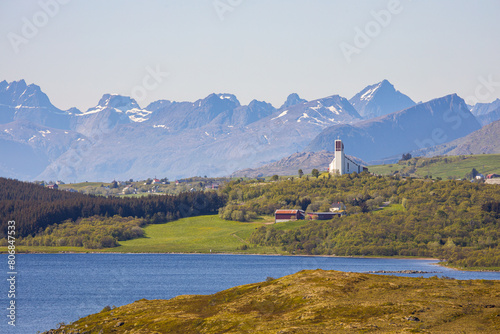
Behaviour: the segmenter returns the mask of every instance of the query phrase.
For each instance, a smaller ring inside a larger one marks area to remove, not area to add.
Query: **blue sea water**
[[[288,256],[172,254],[18,254],[16,272],[16,327],[8,326],[9,286],[8,279],[7,255],[3,254],[0,258],[3,275],[0,286],[0,308],[2,312],[0,323],[0,333],[11,333],[28,334],[55,328],[59,322],[69,323],[87,315],[101,311],[106,306],[120,306],[143,298],[150,299],[166,299],[185,294],[209,294],[239,285],[264,281],[268,276],[276,278],[295,273],[304,269],[318,269],[354,272],[416,270],[438,272],[427,274],[396,274],[400,276],[444,276],[460,279],[479,279],[500,280],[500,273],[490,272],[470,272],[454,270],[435,265],[435,260],[357,258]]]

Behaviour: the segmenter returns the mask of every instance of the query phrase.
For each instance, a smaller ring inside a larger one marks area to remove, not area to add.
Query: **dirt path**
[[[232,233],[231,235],[240,241],[246,244],[248,244],[248,242],[235,234],[236,233]]]

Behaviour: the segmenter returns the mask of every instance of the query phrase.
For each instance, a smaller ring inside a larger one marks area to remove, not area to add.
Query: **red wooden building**
[[[283,222],[302,219],[305,219],[305,212],[302,210],[276,210],[275,213],[275,223],[279,222]]]

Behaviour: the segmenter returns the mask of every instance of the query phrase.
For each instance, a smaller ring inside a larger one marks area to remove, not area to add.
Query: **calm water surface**
[[[304,269],[318,269],[363,272],[383,270],[410,270],[437,271],[438,273],[411,275],[397,274],[401,276],[446,276],[458,279],[500,279],[500,273],[486,272],[467,272],[449,269],[433,265],[438,261],[431,260],[381,259],[280,256],[166,254],[18,254],[17,259],[17,279],[16,294],[17,316],[15,329],[7,324],[8,291],[7,272],[7,255],[0,256],[3,278],[0,285],[0,307],[2,311],[0,326],[0,333],[13,333],[28,334],[55,328],[59,322],[69,323],[89,314],[101,311],[106,306],[120,306],[143,298],[150,299],[167,299],[184,294],[209,294],[239,285],[263,281],[269,276],[277,278],[297,272]]]

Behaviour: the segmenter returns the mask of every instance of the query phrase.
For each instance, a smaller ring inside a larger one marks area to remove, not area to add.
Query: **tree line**
[[[142,228],[146,223],[144,218],[122,217],[117,215],[112,217],[95,216],[87,218],[81,218],[76,221],[68,220],[62,223],[47,226],[43,232],[39,233],[34,236],[30,235],[24,238],[20,237],[16,240],[16,245],[27,246],[47,246],[51,247],[58,246],[62,247],[66,246],[79,247],[83,247],[89,249],[95,249],[115,247],[119,245],[119,241],[129,240],[141,237],[145,234]],[[7,246],[7,239],[1,239],[0,243]]]
[[[147,219],[147,223],[160,223],[191,216],[217,213],[218,209],[225,205],[225,196],[212,191],[202,192],[186,192],[175,195],[153,195],[134,198],[124,198],[95,196],[50,189],[32,183],[3,178],[0,178],[0,233],[2,238],[6,236],[8,221],[15,220],[17,236],[26,237],[43,231],[49,225],[62,223],[68,219],[75,221],[80,218],[99,216],[111,217],[117,215],[124,217],[135,217]]]

